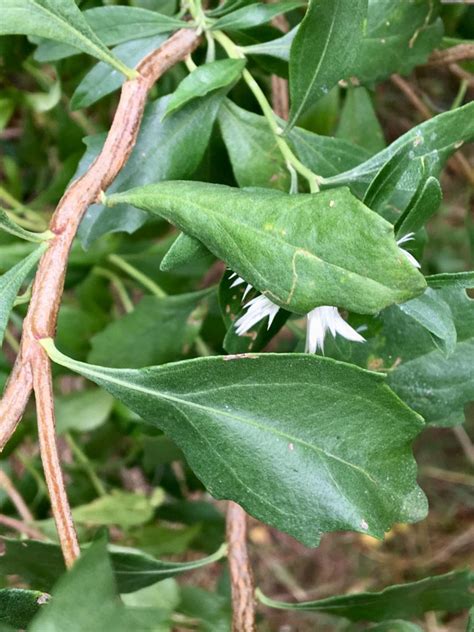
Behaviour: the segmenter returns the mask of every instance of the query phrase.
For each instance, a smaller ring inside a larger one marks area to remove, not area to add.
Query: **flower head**
[[[279,306],[273,303],[273,302],[263,295],[259,295],[246,304],[247,312],[235,322],[236,332],[240,336],[245,334],[250,329],[258,322],[268,316],[268,327],[269,329],[276,315],[279,310]]]
[[[419,268],[421,267],[419,263],[413,255],[409,252],[403,248],[400,248],[400,245],[412,240],[413,240],[414,236],[414,232],[412,232],[397,240],[397,244],[400,250],[403,254],[413,266]]]
[[[310,311],[307,315],[307,330],[305,351],[308,353],[314,353],[319,349],[324,350],[324,341],[328,330],[334,338],[338,334],[349,340],[357,342],[365,342],[364,338],[342,318],[337,308],[332,306],[321,306]]]

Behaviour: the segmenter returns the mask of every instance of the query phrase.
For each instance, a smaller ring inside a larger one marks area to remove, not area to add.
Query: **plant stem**
[[[75,561],[80,556],[80,550],[65,487],[57,446],[55,430],[54,402],[52,385],[51,366],[47,355],[42,349],[38,349],[38,369],[34,373],[34,388],[36,400],[38,431],[41,457],[47,485],[50,497],[53,514],[65,562],[67,568],[71,568]]]
[[[92,485],[99,496],[104,496],[108,494],[102,482],[97,475],[92,466],[88,458],[70,433],[66,433],[65,438],[68,444],[77,460],[82,466],[84,471],[88,476]]]
[[[1,514],[0,515],[0,524],[8,528],[12,529],[29,537],[33,539],[41,540],[45,540],[46,538],[44,534],[34,527],[14,518]]]
[[[120,278],[115,274],[109,270],[101,267],[94,268],[94,273],[105,278],[109,280],[113,286],[121,302],[126,313],[131,313],[134,309],[134,305],[129,296],[126,289],[124,284]]]
[[[288,165],[290,165],[301,175],[308,181],[309,187],[311,192],[318,192],[321,179],[318,175],[314,173],[299,160],[293,152],[287,142],[281,136],[283,130],[279,126],[272,108],[263,91],[257,82],[248,70],[244,69],[242,75],[243,78],[254,95],[268,123],[280,150]],[[235,45],[233,41],[220,31],[211,32],[218,43],[221,45],[230,57],[240,59],[245,58],[244,53]]]
[[[22,519],[26,522],[33,522],[34,518],[32,514],[21,495],[17,490],[8,475],[2,470],[0,470],[0,486],[6,493]]]
[[[162,298],[166,296],[166,293],[151,279],[143,273],[123,259],[123,258],[118,255],[112,254],[108,256],[109,261],[114,264],[144,286],[146,288],[153,294],[158,297]]]
[[[253,575],[247,548],[247,516],[244,510],[237,504],[232,501],[228,501],[226,524],[226,535],[228,546],[228,557],[231,583],[233,619],[232,624],[232,632],[252,632],[256,631],[255,622],[255,607]]]

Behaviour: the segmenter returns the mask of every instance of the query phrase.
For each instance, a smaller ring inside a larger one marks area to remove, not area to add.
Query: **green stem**
[[[119,256],[114,254],[108,256],[109,261],[115,265],[145,287],[154,295],[161,298],[166,297],[167,294],[150,278]]]
[[[287,143],[281,136],[283,130],[279,126],[274,112],[263,91],[257,82],[248,70],[244,69],[242,76],[258,102],[264,116],[265,116],[279,148],[288,165],[290,165],[301,175],[308,181],[311,192],[319,192],[319,183],[323,180],[322,178],[313,172],[302,163],[295,155]],[[213,31],[213,36],[231,58],[235,58],[240,59],[245,58],[245,54],[235,45],[233,41],[220,31]]]
[[[460,106],[461,105],[463,101],[469,84],[467,80],[463,79],[460,84],[459,87],[457,94],[452,104],[450,109],[453,110]]]
[[[102,482],[97,475],[92,466],[88,458],[74,439],[70,433],[66,433],[65,438],[75,457],[89,478],[92,485],[99,496],[104,496],[108,494]]]
[[[99,267],[94,268],[94,273],[98,275],[108,279],[112,284],[127,314],[134,310],[134,306],[121,279],[116,275],[112,272],[106,269]]]
[[[20,346],[17,340],[8,328],[5,328],[4,335],[5,340],[9,345],[15,353],[18,353],[20,349]]]

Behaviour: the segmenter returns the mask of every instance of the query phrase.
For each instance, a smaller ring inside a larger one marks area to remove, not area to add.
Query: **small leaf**
[[[111,412],[113,405],[113,398],[102,390],[98,389],[90,389],[82,391],[76,392],[65,395],[55,397],[56,419],[56,423],[58,434],[62,434],[70,430],[74,430],[78,432],[84,432],[93,430],[102,425],[108,418]]]
[[[442,197],[442,191],[439,181],[434,176],[431,176],[421,181],[419,187],[408,206],[400,217],[395,225],[395,229],[397,236],[402,236],[412,232],[415,233],[423,227],[433,214],[437,212],[441,203]]]
[[[157,503],[153,502],[151,498],[142,493],[133,493],[116,489],[106,496],[102,496],[87,504],[76,507],[72,510],[73,520],[80,524],[100,526],[105,525],[117,525],[123,529],[128,529],[131,527],[144,524],[150,521],[153,516]],[[164,494],[161,489],[159,498],[161,503],[164,498]]]
[[[288,125],[288,129],[294,126],[298,118],[316,101],[328,92],[339,80],[343,79],[353,57],[356,53],[363,35],[363,24],[367,14],[367,0],[333,0],[328,3],[321,0],[310,0],[306,15],[301,23],[291,48],[290,65],[290,84],[291,106]]]
[[[264,604],[274,608],[305,611],[319,611],[344,617],[354,621],[366,620],[373,621],[410,617],[422,617],[425,612],[436,610],[454,612],[467,608],[474,603],[474,596],[470,590],[473,583],[469,570],[463,570],[426,578],[416,582],[390,586],[379,592],[371,592],[338,596],[310,602],[296,603],[288,603],[272,600],[258,591],[258,599]]]
[[[426,277],[429,286],[433,288],[441,288],[448,287],[460,289],[474,288],[474,271],[468,271],[470,272],[448,273],[444,273],[433,275]]]
[[[372,155],[384,149],[386,145],[382,129],[376,115],[370,94],[366,89],[362,87],[356,88],[348,88],[341,114],[336,136],[366,149]]]
[[[134,548],[109,545],[108,549],[119,593],[127,593],[135,591],[163,580],[213,563],[224,557],[226,553],[226,547],[222,546],[210,556],[186,562],[172,562],[158,560]],[[41,586],[43,590],[50,591],[60,576],[65,572],[65,568],[60,546],[54,543],[1,538],[6,547],[4,554],[0,558],[0,568],[3,574],[15,574],[31,584]]]
[[[362,313],[374,313],[393,303],[406,301],[421,293],[425,287],[424,278],[406,259],[394,240],[393,227],[365,206],[344,188],[311,195],[290,195],[267,189],[244,190],[213,184],[180,181],[161,183],[110,196],[107,200],[108,205],[127,203],[159,215],[190,235],[198,239],[217,257],[224,260],[231,269],[274,302],[288,310],[304,314],[319,305],[332,305]]]
[[[112,66],[129,78],[135,78],[138,73],[125,65],[111,53],[105,45],[94,32],[73,0],[12,0],[2,0],[2,19],[0,23],[0,35],[11,34],[20,34],[43,37],[64,43],[96,57]]]
[[[255,27],[270,21],[275,17],[305,5],[302,0],[284,0],[271,4],[265,4],[261,2],[249,5],[233,11],[218,19],[211,27],[212,30],[243,30]]]
[[[24,229],[12,219],[6,210],[0,208],[0,229],[11,234],[27,241],[39,243],[49,240],[54,236],[49,230],[42,233],[35,233]]]
[[[35,615],[38,613],[41,608],[49,599],[49,595],[35,590],[31,590],[11,588],[4,588],[0,590],[0,625],[4,624],[12,626],[12,630],[22,629],[26,628]]]
[[[42,343],[54,361],[94,381],[150,423],[165,431],[182,450],[191,468],[215,497],[235,500],[254,516],[311,546],[318,544],[321,533],[328,531],[350,529],[380,537],[395,522],[420,519],[426,510],[426,502],[416,483],[416,468],[410,444],[424,423],[385,386],[383,376],[317,356],[292,354],[210,357],[138,370],[112,369],[79,363],[61,354],[48,339]]]
[[[191,100],[197,97],[203,96],[216,89],[232,84],[240,77],[241,73],[245,66],[246,61],[241,59],[226,59],[205,64],[197,68],[182,81],[172,95],[169,101],[165,112],[164,117],[171,112],[176,110]]]
[[[170,271],[193,262],[193,266],[200,260],[208,259],[212,256],[204,245],[198,240],[183,233],[181,233],[173,243],[162,260],[160,266],[160,271]]]
[[[36,265],[46,248],[45,245],[38,248],[0,277],[0,346],[3,341],[5,331],[9,318],[10,313],[20,288]]]
[[[290,52],[293,41],[298,31],[298,27],[295,27],[281,37],[276,38],[272,40],[256,44],[239,47],[247,55],[259,55],[270,56],[288,62],[290,59]]]

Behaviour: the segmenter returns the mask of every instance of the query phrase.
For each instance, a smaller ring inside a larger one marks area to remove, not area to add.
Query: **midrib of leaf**
[[[344,465],[359,472],[371,481],[374,485],[378,485],[377,481],[371,477],[369,473],[359,466],[351,463],[335,455],[316,445],[311,444],[299,438],[267,426],[249,420],[248,418],[242,417],[218,408],[213,408],[184,399],[180,399],[164,393],[161,391],[154,391],[141,386],[118,379],[109,375],[106,378],[92,368],[93,365],[84,365],[73,360],[64,355],[55,349],[52,355],[52,359],[61,358],[66,361],[66,366],[75,367],[83,367],[84,372],[101,380],[105,380],[122,387],[130,389],[153,397],[154,398],[166,400],[179,405],[183,405],[196,408],[212,414],[219,414],[246,425],[252,426],[260,430],[265,431],[320,453],[339,462]],[[337,394],[337,390],[327,385],[323,385],[319,384],[318,386]],[[360,395],[354,394],[355,398],[365,401]],[[302,383],[297,383],[300,387]],[[253,386],[259,386],[257,383]]]
[[[321,55],[317,66],[312,76],[312,79],[307,89],[304,94],[304,98],[302,99],[299,107],[292,117],[292,121],[296,121],[300,114],[305,104],[307,98],[311,91],[322,64],[325,59],[326,54],[333,31],[336,18],[337,10],[333,13],[333,17],[328,35]],[[334,0],[338,4],[339,6],[339,0]]]
[[[80,39],[88,48],[92,48],[99,54],[98,57],[100,58],[105,55],[108,60],[110,65],[114,67],[127,77],[130,77],[130,73],[134,73],[134,71],[110,54],[106,45],[102,48],[96,44],[94,40],[87,37],[78,29],[74,28],[65,20],[62,17],[58,16],[45,7],[43,7],[35,2],[37,9],[45,14],[50,19],[56,23],[62,28]],[[25,8],[24,11],[28,11]]]

